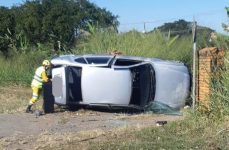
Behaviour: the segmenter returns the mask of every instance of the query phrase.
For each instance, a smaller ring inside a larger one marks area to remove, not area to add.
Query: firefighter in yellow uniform
[[[42,66],[38,67],[35,72],[35,74],[32,81],[31,85],[32,89],[32,97],[30,101],[28,107],[27,105],[26,113],[32,113],[32,109],[31,109],[33,105],[33,104],[37,102],[41,93],[43,83],[49,81],[49,77],[48,79],[47,74],[46,72],[48,68],[49,69],[51,65],[50,62],[51,61],[45,60],[42,62]]]

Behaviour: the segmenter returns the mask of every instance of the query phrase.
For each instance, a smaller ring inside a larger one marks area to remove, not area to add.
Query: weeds
[[[215,117],[216,116],[218,118],[222,118],[227,115],[229,115],[229,98],[228,100],[229,94],[229,63],[227,62],[225,62],[225,66],[224,66],[223,70],[218,70],[216,76],[213,76],[212,90],[210,102],[211,110]],[[228,58],[227,56],[226,58]]]
[[[150,127],[143,129],[139,131],[130,131],[122,133],[116,137],[114,136],[107,138],[108,140],[98,144],[92,142],[90,148],[91,149],[229,149],[228,139],[229,140],[228,128],[224,125],[218,124],[218,122],[211,122],[213,121],[204,117],[199,117],[193,118],[193,113],[191,117],[186,117],[186,119],[181,121],[171,122],[169,124],[162,127]]]
[[[61,117],[59,121],[58,119],[58,124],[64,125],[65,124],[69,121],[69,118],[63,117]]]
[[[71,150],[78,149],[140,149],[229,149],[228,139],[229,141],[229,125],[228,127],[229,119],[224,122],[216,122],[203,116],[199,113],[186,112],[187,117],[183,120],[171,122],[161,127],[155,127],[154,125],[146,127],[142,127],[138,128],[134,127],[129,127],[127,126],[108,131],[98,130],[83,131],[78,133],[54,133],[56,134],[47,133],[41,134],[37,139],[37,149],[67,149]]]
[[[40,65],[43,59],[47,58],[46,54],[43,52],[32,52],[25,54],[21,54],[13,56],[14,57],[8,58],[0,57],[0,85],[6,85],[4,86],[15,85],[30,85],[35,69]]]
[[[27,106],[32,95],[32,91],[31,88],[27,88],[20,86],[10,86],[6,87],[0,87],[0,113],[13,113],[24,112],[26,107]],[[41,100],[33,106],[33,110],[40,110],[42,107],[42,100]]]
[[[107,31],[102,32],[98,32],[93,34],[90,38],[86,39],[87,42],[82,42],[75,46],[78,48],[73,51],[76,53],[90,53],[101,54],[108,53],[113,50],[117,50],[121,51],[125,55],[137,56],[150,57],[155,57],[165,59],[180,61],[190,64],[192,59],[192,50],[191,37],[179,38],[178,36],[172,37],[168,34],[169,35],[164,35],[158,31],[151,33],[146,34],[133,31],[126,33],[116,34],[118,33]]]

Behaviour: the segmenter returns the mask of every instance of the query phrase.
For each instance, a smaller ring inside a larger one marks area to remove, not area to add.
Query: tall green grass
[[[177,37],[171,37],[170,34],[162,34],[161,32],[157,31],[151,33],[145,34],[139,32],[133,31],[126,33],[122,33],[118,34],[114,32],[108,31],[102,32],[95,32],[91,35],[79,40],[76,45],[72,52],[76,54],[105,54],[110,52],[113,50],[117,50],[121,51],[124,55],[139,56],[149,57],[153,57],[171,60],[181,61],[191,65],[192,55],[192,48],[191,37],[185,37],[181,38]],[[7,59],[0,55],[0,85],[18,84],[29,85],[35,70],[41,63],[43,59],[50,58],[50,45],[44,46],[46,45],[38,44],[37,48],[27,46],[27,49],[33,49],[31,50],[27,50],[20,52],[20,53],[14,50],[10,57]]]
[[[226,122],[222,123],[223,122],[216,122],[201,116],[195,118],[191,117],[186,117],[186,119],[179,121],[170,122],[170,123],[162,127],[150,127],[136,131],[127,131],[123,133],[111,134],[105,138],[105,140],[100,142],[96,141],[91,141],[89,149],[120,149],[125,150],[134,149],[138,150],[139,149],[170,149],[174,150],[181,149],[201,149],[205,150],[212,149],[225,149],[225,150],[229,148],[228,142],[229,138]],[[73,147],[76,142],[75,142],[67,143]]]
[[[214,46],[220,49],[225,51],[224,64],[220,66],[215,65],[213,69],[213,73],[211,75],[211,86],[210,101],[209,106],[210,104],[209,111],[205,112],[205,115],[207,115],[207,117],[215,120],[224,119],[225,116],[229,115],[229,52],[228,54],[229,46],[229,36],[223,35],[219,35],[218,34],[217,39],[213,39],[211,43],[211,46]],[[211,64],[213,65],[216,63],[214,62]],[[199,107],[200,109],[203,107]]]
[[[35,69],[40,65],[41,65],[43,59],[47,59],[46,52],[42,51],[38,51],[36,52],[30,51],[32,52],[18,54],[13,56],[9,58],[6,58],[2,56],[0,58],[0,85],[6,86],[9,85],[30,85],[32,78],[34,74]]]
[[[192,59],[192,41],[190,36],[180,38],[178,37],[171,37],[169,33],[167,34],[163,34],[159,31],[154,32],[146,34],[134,31],[118,34],[113,32],[106,31],[100,32],[95,33],[88,38],[83,42],[79,42],[76,46],[75,53],[88,53],[99,54],[108,53],[113,50],[117,50],[121,51],[125,55],[137,56],[150,57],[154,57],[171,60],[181,61],[190,64]]]
[[[216,75],[213,76],[212,83],[212,91],[210,101],[211,114],[215,115],[212,117],[223,118],[223,116],[229,115],[229,59],[229,54],[227,53],[224,64],[224,68],[220,68],[220,71],[217,67],[216,69],[218,69]]]

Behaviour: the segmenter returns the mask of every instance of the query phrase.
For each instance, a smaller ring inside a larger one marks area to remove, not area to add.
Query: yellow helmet
[[[50,64],[51,64],[49,60],[44,60],[42,63],[43,66],[50,66]]]

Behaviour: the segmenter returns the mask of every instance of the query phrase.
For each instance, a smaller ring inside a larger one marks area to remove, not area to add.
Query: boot
[[[33,113],[32,108],[31,110],[32,105],[28,105],[26,109],[26,113]]]

